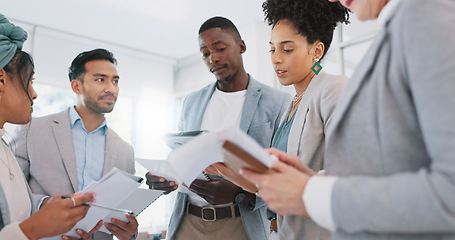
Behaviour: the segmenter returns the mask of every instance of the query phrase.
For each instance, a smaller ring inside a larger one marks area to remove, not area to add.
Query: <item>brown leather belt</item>
[[[222,207],[200,207],[191,203],[187,202],[187,206],[186,211],[187,214],[191,214],[198,217],[203,219],[205,221],[214,221],[223,219],[228,218],[232,218],[240,216],[240,212],[239,209],[238,204],[233,204],[228,206]]]
[[[274,218],[270,220],[270,232],[277,232],[278,228],[277,224],[277,220],[278,219]]]

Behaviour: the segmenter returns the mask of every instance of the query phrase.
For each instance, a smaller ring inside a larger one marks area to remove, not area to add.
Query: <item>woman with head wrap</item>
[[[62,234],[70,230],[77,222],[83,218],[88,211],[88,207],[80,204],[93,200],[93,194],[80,194],[71,196],[67,199],[63,199],[60,195],[54,195],[48,204],[32,215],[34,208],[31,203],[30,191],[20,168],[14,156],[3,141],[0,144],[0,239],[38,239]],[[10,23],[4,16],[0,13],[0,135],[4,134],[3,126],[7,122],[15,124],[25,124],[31,120],[31,116],[33,101],[37,96],[33,88],[32,83],[34,72],[34,64],[30,55],[21,50],[23,43],[27,38],[27,33],[21,28]],[[80,230],[78,232],[82,239],[88,239],[89,234]]]
[[[339,0],[362,21],[378,19],[380,30],[347,85],[333,114],[332,125],[327,135],[325,161],[325,176],[313,175],[301,166],[294,156],[278,151],[273,152],[281,161],[273,162],[277,174],[263,175],[244,170],[244,176],[258,184],[264,200],[269,203],[269,207],[284,215],[310,216],[317,223],[332,231],[332,239],[399,240],[432,240],[455,239],[455,93],[455,0]],[[296,183],[284,188],[287,179],[300,179]]]

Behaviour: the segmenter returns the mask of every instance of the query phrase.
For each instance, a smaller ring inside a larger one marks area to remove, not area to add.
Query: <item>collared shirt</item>
[[[385,27],[385,25],[389,19],[393,16],[399,4],[402,0],[390,0],[384,7],[381,11],[378,17],[378,23],[380,27]]]
[[[338,178],[334,176],[315,176],[310,178],[307,184],[302,198],[305,204],[307,212],[312,220],[319,225],[331,231],[335,231],[336,227],[333,216],[331,197],[333,188]],[[396,12],[396,10],[402,0],[390,0],[382,10],[378,17],[378,21],[382,29],[386,23]]]
[[[80,191],[84,189],[94,181],[98,181],[102,176],[104,164],[107,126],[106,120],[96,129],[89,133],[86,130],[83,121],[73,106],[69,111],[73,142],[75,154],[78,180],[78,190]]]

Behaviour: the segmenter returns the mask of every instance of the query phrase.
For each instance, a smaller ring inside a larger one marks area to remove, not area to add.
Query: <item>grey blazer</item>
[[[48,195],[49,196],[58,193],[66,194],[78,191],[78,182],[76,164],[69,114],[69,108],[59,113],[38,118],[33,118],[29,124],[21,126],[13,135],[14,141],[11,146],[29,184],[33,194],[33,203],[36,204],[42,196]],[[112,130],[109,127],[106,136],[106,150],[103,175],[114,167],[130,173],[135,173],[134,158],[134,151],[131,145],[125,142]],[[112,239],[112,236],[98,231],[95,235],[95,239]]]
[[[381,30],[343,92],[335,111],[327,142],[325,165],[328,174],[340,176],[332,191],[332,209],[336,230],[332,235],[334,240],[345,239],[388,239],[412,240],[421,239],[435,240],[442,239],[455,239],[455,85],[455,0],[406,0],[401,2],[396,11],[386,23],[385,29]]]
[[[332,116],[339,97],[347,81],[347,77],[331,75],[321,71],[318,75],[313,78],[308,87],[295,115],[288,139],[287,152],[298,155],[300,159],[312,169],[319,172],[323,167],[323,157],[325,145],[325,139],[326,132],[332,121]],[[278,233],[281,239],[310,239],[314,240],[319,239],[330,239],[330,232],[318,226],[311,220],[307,220],[297,216],[278,216]],[[291,103],[282,118],[281,123],[287,120],[288,115],[292,108]]]
[[[249,76],[249,81],[240,123],[240,128],[257,141],[262,147],[270,147],[273,134],[278,127],[281,118],[287,105],[289,104],[291,98],[290,95],[260,83]],[[187,131],[200,130],[203,117],[208,103],[216,87],[216,83],[212,83],[206,87],[187,96],[183,104],[179,125],[179,131]],[[239,201],[239,207],[244,228],[249,239],[254,239],[261,240],[268,239],[269,231],[269,222],[266,216],[266,204],[258,197],[254,207],[249,206],[246,201]],[[178,191],[173,214],[170,220],[167,239],[174,239],[177,233],[182,219],[185,213],[185,204],[187,200],[187,195]]]

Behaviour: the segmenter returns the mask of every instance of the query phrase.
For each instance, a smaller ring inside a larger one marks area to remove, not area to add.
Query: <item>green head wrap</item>
[[[3,14],[0,13],[0,69],[3,69],[11,60],[15,54],[17,49],[22,49],[23,43],[27,38],[27,34],[22,28],[15,25],[9,22],[9,20],[5,18]]]

